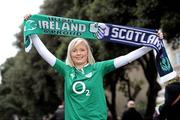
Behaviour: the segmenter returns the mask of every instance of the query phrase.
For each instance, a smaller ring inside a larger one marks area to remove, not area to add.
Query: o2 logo
[[[74,83],[72,87],[74,93],[75,91],[76,94],[80,94],[79,95],[84,93],[85,91],[86,96],[90,96],[90,92],[87,88],[86,90],[86,86],[85,83],[81,81],[78,81]],[[78,87],[81,86],[82,86],[82,89],[81,90],[77,90],[77,86]]]

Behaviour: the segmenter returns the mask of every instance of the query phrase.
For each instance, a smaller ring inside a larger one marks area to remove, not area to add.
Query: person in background
[[[64,120],[64,103],[61,99],[60,102],[60,103],[56,111],[55,111],[51,120]]]
[[[140,113],[136,110],[135,106],[135,102],[133,100],[129,100],[127,104],[127,108],[129,108],[127,110],[123,112],[122,117],[122,119],[120,120],[143,120],[143,118]]]
[[[161,106],[156,107],[156,110],[154,114],[154,120],[180,120],[180,77],[178,76],[174,77],[176,78],[171,79],[165,83],[164,82],[165,86],[165,99],[164,104],[160,105]]]

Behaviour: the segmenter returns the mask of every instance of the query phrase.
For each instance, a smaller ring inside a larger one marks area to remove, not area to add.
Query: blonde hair
[[[67,65],[71,65],[69,66],[74,67],[75,66],[72,60],[71,55],[70,55],[72,50],[78,45],[83,42],[85,45],[87,49],[88,53],[88,61],[86,61],[90,64],[94,64],[95,62],[94,58],[92,54],[92,52],[88,43],[85,39],[81,38],[74,38],[69,44],[68,46],[67,55],[66,61],[65,61]]]

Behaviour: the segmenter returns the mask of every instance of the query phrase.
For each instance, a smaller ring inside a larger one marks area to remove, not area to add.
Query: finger
[[[163,33],[161,29],[159,29],[157,33],[158,36],[162,39],[163,39]]]
[[[26,14],[24,17],[25,20],[26,18],[26,20],[32,15],[30,14]]]

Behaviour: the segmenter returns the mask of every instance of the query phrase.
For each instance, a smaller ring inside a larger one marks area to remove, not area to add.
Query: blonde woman
[[[56,57],[52,54],[47,49],[37,35],[31,35],[30,38],[38,52],[46,62],[47,62],[60,73],[64,77],[65,81],[64,93],[65,97],[65,120],[107,120],[107,109],[104,91],[103,84],[103,76],[108,73],[112,71],[133,61],[142,56],[151,50],[151,48],[143,47],[136,50],[124,56],[121,56],[114,59],[95,63],[95,61],[87,41],[81,38],[76,38],[71,41],[68,47],[66,63]]]
[[[65,63],[60,59],[55,57],[45,46],[42,42],[37,35],[31,35],[30,38],[33,44],[38,52],[47,63],[48,63],[64,77],[65,82],[64,86],[65,110],[65,120],[107,120],[107,109],[106,102],[103,85],[103,77],[108,73],[135,60],[148,52],[153,49],[146,47],[142,47],[126,55],[118,57],[117,58],[100,62],[95,62],[94,58],[91,51],[88,43],[85,39],[81,38],[76,38],[72,40],[69,44],[67,52],[67,58]],[[25,17],[26,20],[29,17]]]

